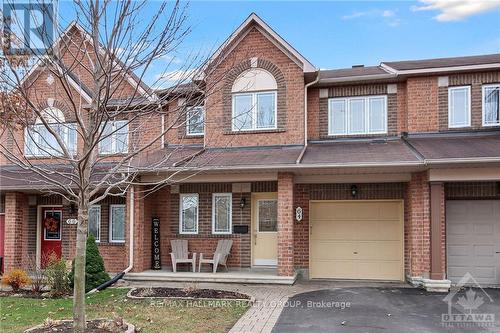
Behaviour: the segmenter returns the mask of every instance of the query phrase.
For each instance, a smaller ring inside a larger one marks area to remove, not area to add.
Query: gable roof
[[[209,64],[222,57],[222,59],[239,43],[254,26],[277,47],[284,53],[293,60],[302,68],[304,73],[315,72],[316,70],[315,66],[310,62],[294,48],[255,13],[251,13],[243,22],[224,42],[215,52],[208,61]]]
[[[66,68],[62,62],[58,59],[54,62],[58,67],[58,71],[65,71],[69,77],[69,82],[76,90],[80,92],[87,101],[90,101],[91,97],[91,92],[77,76]],[[154,91],[145,83],[132,71],[127,71],[126,78],[130,85],[134,88],[137,83],[138,92],[150,101],[155,101],[155,96]],[[71,31],[73,29],[77,29],[86,39],[92,43],[92,40],[86,30],[76,21],[72,21],[58,37],[52,45],[56,45],[60,43],[63,37],[67,36]],[[37,61],[21,80],[21,85],[35,74],[41,74],[40,66],[43,65],[43,62],[49,55],[44,55]],[[122,68],[126,65],[118,58],[112,60],[120,67]]]

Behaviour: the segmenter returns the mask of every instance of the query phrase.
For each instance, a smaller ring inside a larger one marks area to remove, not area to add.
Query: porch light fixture
[[[356,185],[352,185],[351,188],[351,195],[352,197],[356,197],[358,193],[358,187]]]
[[[240,208],[243,209],[245,207],[246,203],[246,198],[244,197],[243,196],[240,200]]]
[[[70,206],[69,209],[70,207],[69,211],[70,209],[70,214],[72,214],[72,215],[76,213],[76,207],[75,203],[72,202],[71,204],[70,202]]]

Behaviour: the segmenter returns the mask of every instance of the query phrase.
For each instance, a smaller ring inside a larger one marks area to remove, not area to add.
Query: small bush
[[[105,270],[104,266],[104,262],[102,257],[99,251],[94,237],[91,235],[87,237],[86,249],[85,284],[85,288],[86,292],[87,292],[110,280],[110,277]],[[75,264],[73,259],[72,265],[72,269],[69,278],[72,288],[74,284],[74,268]]]
[[[31,276],[31,288],[33,292],[37,292],[38,293],[42,292],[44,288],[46,285],[46,281],[45,270],[41,268],[41,266],[37,264],[36,257],[32,255],[28,257],[28,259],[27,266]]]
[[[45,275],[47,278],[47,283],[50,289],[50,293],[54,296],[60,296],[66,294],[69,290],[69,283],[66,263],[65,260],[57,258],[56,256],[51,256],[48,261],[48,264],[45,270]]]
[[[2,284],[10,286],[14,292],[16,292],[20,289],[27,285],[31,283],[31,280],[26,271],[19,269],[13,269],[13,270],[5,274],[2,278]]]

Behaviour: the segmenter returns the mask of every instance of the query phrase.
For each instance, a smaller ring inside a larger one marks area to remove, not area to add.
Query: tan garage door
[[[310,278],[362,279],[395,280],[403,280],[403,201],[311,201],[310,206]]]

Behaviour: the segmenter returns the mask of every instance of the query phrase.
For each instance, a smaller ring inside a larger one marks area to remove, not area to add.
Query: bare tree
[[[191,30],[187,25],[187,7],[179,2],[116,1],[74,1],[76,20],[64,29],[53,20],[59,38],[42,54],[27,52],[32,61],[17,61],[18,57],[9,55],[9,50],[4,49],[1,61],[1,123],[2,137],[8,136],[11,140],[0,140],[1,154],[11,163],[30,173],[32,181],[43,187],[43,191],[59,195],[78,206],[73,312],[75,332],[83,332],[85,328],[85,256],[90,206],[109,196],[124,196],[130,187],[140,183],[138,176],[141,172],[154,170],[160,166],[176,165],[178,149],[162,150],[151,160],[149,152],[162,148],[166,134],[185,125],[190,116],[187,105],[200,104],[210,88],[205,85],[199,85],[197,80],[207,68],[202,55],[194,51],[180,67],[176,64],[177,73],[186,73],[176,77],[174,85],[158,94],[141,82],[159,59],[163,60],[164,72],[168,73],[178,50]],[[168,176],[148,184],[152,190],[173,182],[176,175],[195,169],[177,167]],[[182,98],[189,101],[173,110],[165,106],[180,96],[179,91],[183,91]],[[49,92],[36,90],[39,79],[47,83]],[[185,161],[198,155],[185,153],[181,159]],[[158,83],[168,75],[158,75]]]

